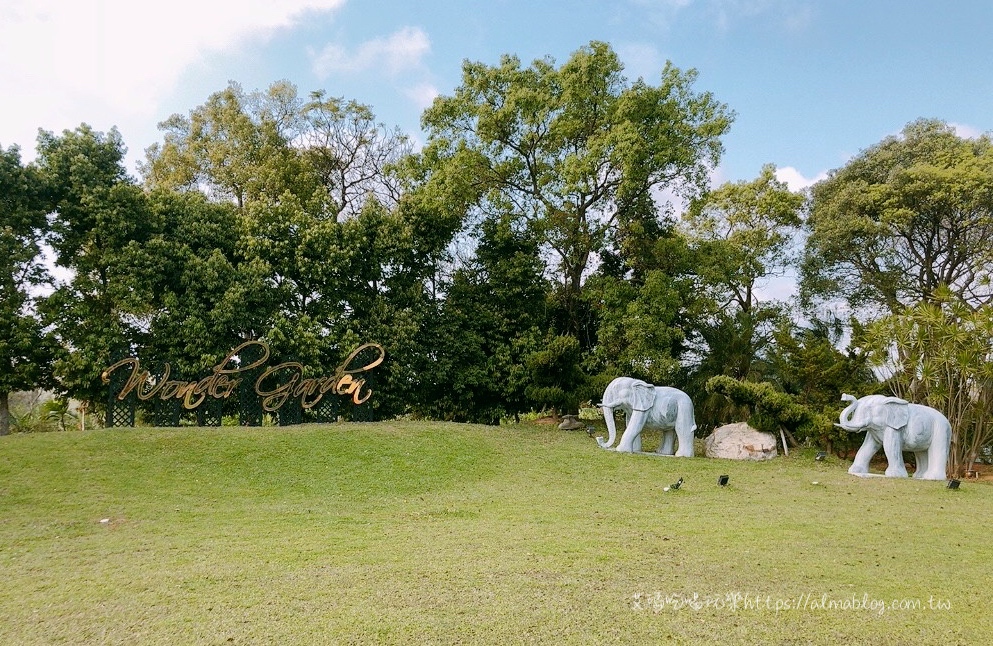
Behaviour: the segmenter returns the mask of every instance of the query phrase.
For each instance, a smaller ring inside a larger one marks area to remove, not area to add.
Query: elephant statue
[[[625,428],[615,451],[622,452],[641,452],[641,433],[645,427],[662,429],[663,435],[657,453],[663,455],[673,455],[677,437],[679,446],[674,455],[681,457],[692,457],[694,453],[694,432],[696,428],[693,405],[688,395],[682,391],[672,387],[658,387],[640,380],[624,377],[613,379],[604,392],[601,407],[609,433],[608,439],[604,441],[602,437],[597,437],[598,444],[605,449],[611,448],[616,438],[614,410],[622,410],[625,415]]]
[[[885,477],[908,477],[903,457],[903,451],[913,452],[916,459],[915,479],[942,480],[946,479],[946,467],[950,449],[951,427],[946,417],[939,411],[927,406],[910,403],[900,398],[877,395],[866,396],[859,399],[844,393],[841,400],[851,402],[840,414],[837,426],[849,432],[866,431],[866,437],[849,470],[850,475],[866,476],[869,471],[869,461],[882,445],[888,462]]]

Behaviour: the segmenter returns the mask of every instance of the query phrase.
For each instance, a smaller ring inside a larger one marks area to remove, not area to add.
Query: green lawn
[[[815,462],[810,451],[765,463],[623,455],[599,449],[586,434],[528,425],[495,428],[419,421],[282,428],[133,429],[9,436],[0,442],[0,644],[87,644],[587,643],[980,644],[993,633],[993,612],[988,589],[993,563],[993,486],[973,482],[951,492],[943,483],[849,477],[841,461]],[[679,477],[685,478],[680,491],[662,491]],[[731,475],[728,488],[715,484],[721,473]]]

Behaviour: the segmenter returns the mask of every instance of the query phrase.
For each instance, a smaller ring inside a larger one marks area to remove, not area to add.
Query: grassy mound
[[[968,483],[951,492],[942,483],[850,477],[841,461],[815,462],[809,452],[765,463],[623,455],[601,450],[586,435],[527,425],[498,428],[440,423],[405,422],[253,429],[140,429],[10,436],[0,442],[0,643],[281,644],[348,643],[876,643],[972,643],[993,631],[985,587],[993,552],[986,521],[993,506],[993,486]],[[685,482],[677,492],[662,490],[681,476]],[[716,486],[720,474],[730,475],[728,487]]]

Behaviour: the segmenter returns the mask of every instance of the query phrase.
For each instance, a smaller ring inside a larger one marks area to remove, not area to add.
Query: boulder
[[[742,422],[721,426],[705,439],[705,453],[707,457],[740,460],[764,460],[773,458],[778,455],[776,438],[772,434],[759,431]]]
[[[558,428],[562,430],[576,430],[585,428],[584,424],[580,422],[577,415],[563,415],[562,418],[563,421],[559,424]]]

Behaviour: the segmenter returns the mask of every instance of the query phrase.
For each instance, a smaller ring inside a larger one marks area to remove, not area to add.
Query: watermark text
[[[835,596],[827,593],[801,593],[793,596],[781,597],[744,592],[730,592],[723,594],[701,595],[697,593],[664,593],[659,591],[650,593],[636,593],[630,597],[631,610],[654,612],[719,610],[733,613],[762,612],[817,612],[826,611],[867,612],[882,615],[888,612],[951,611],[951,600],[937,597],[892,599],[875,598],[866,593]]]

